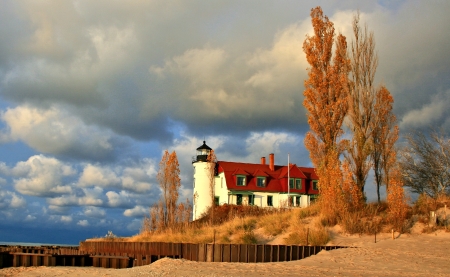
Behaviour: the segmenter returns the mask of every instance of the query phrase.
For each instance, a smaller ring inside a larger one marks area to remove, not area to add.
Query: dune
[[[0,270],[0,276],[121,276],[248,276],[358,276],[450,276],[450,233],[443,231],[428,234],[423,234],[416,232],[409,234],[400,234],[396,233],[393,241],[391,233],[382,233],[377,235],[377,243],[374,242],[374,236],[336,234],[330,244],[353,246],[355,247],[328,251],[323,251],[316,255],[302,260],[287,262],[250,264],[236,263],[216,263],[196,262],[166,258],[160,260],[150,265],[125,269],[108,269],[88,267],[50,267],[6,268]]]

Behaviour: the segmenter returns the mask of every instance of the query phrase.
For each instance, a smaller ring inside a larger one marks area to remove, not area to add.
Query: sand
[[[213,263],[195,262],[165,258],[147,266],[136,267],[129,269],[108,269],[88,267],[50,267],[6,268],[0,270],[0,276],[248,276],[364,276],[450,276],[450,233],[440,231],[432,234],[395,234],[396,239],[392,240],[391,234],[378,234],[376,244],[373,236],[343,235],[339,234],[334,237],[332,244],[341,245],[356,246],[355,248],[351,248],[328,251],[322,251],[317,255],[298,261],[271,263],[245,264],[241,263]]]

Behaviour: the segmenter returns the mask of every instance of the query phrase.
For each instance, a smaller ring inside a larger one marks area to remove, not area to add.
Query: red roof
[[[226,181],[227,189],[232,190],[270,192],[281,192],[288,193],[287,183],[288,185],[288,170],[287,166],[274,165],[274,171],[271,170],[268,164],[258,164],[218,161],[217,163],[218,173],[224,173]],[[295,178],[302,179],[302,185],[301,189],[294,188],[289,191],[293,193],[312,194],[318,194],[318,191],[312,189],[312,180],[318,180],[317,176],[314,168],[299,167],[294,164],[290,164],[289,173],[290,178]],[[246,178],[245,186],[237,186],[236,177],[238,175],[245,176]],[[264,187],[257,186],[257,177],[266,177],[266,182]]]

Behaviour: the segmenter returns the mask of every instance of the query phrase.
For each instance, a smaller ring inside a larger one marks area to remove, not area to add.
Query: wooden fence
[[[298,260],[314,255],[323,250],[327,251],[345,247],[339,246],[310,246],[288,245],[262,245],[240,244],[201,244],[179,243],[149,242],[123,242],[105,241],[97,242],[87,241],[80,243],[80,247],[0,247],[0,267],[17,266],[89,266],[111,268],[123,268],[146,265],[164,257],[179,258],[201,262],[238,262],[247,263],[280,262]]]

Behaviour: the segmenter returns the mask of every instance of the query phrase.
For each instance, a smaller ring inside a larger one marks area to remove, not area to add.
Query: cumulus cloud
[[[89,222],[86,220],[79,220],[77,223],[77,225],[82,226],[84,227],[89,226]]]
[[[85,216],[93,218],[104,218],[106,215],[106,211],[103,209],[96,207],[85,207],[83,212]]]
[[[121,191],[118,193],[114,191],[108,191],[106,194],[106,195],[108,199],[108,205],[111,207],[130,207],[131,203],[131,197],[129,193],[125,191]]]
[[[12,171],[17,173],[18,178],[14,180],[14,185],[17,191],[25,195],[38,196],[53,196],[71,193],[72,189],[70,186],[63,183],[65,177],[71,176],[75,174],[75,170],[69,165],[65,164],[54,158],[50,158],[42,155],[36,155],[31,157],[26,161],[17,163]]]
[[[444,120],[448,119],[448,107],[450,104],[450,90],[448,90],[444,93],[441,93],[433,96],[430,103],[424,104],[421,108],[412,110],[406,113],[401,120],[400,124],[400,128],[420,128],[439,125]]]
[[[32,221],[36,220],[36,217],[32,215],[28,215],[25,217],[25,221]]]
[[[102,206],[104,202],[103,189],[98,187],[92,188],[86,188],[82,189],[82,195],[77,196],[72,194],[70,195],[66,195],[50,198],[46,200],[50,205],[59,206]]]
[[[106,166],[87,164],[84,168],[79,180],[79,186],[84,187],[88,187],[97,186],[107,188],[115,188],[137,192],[146,192],[150,190],[152,186],[151,182],[154,178],[156,174],[155,164],[153,160],[147,159],[143,159],[127,166],[117,166],[113,168]]]
[[[130,209],[126,209],[123,214],[128,217],[141,217],[148,213],[148,208],[141,206],[135,206],[134,208]]]
[[[42,109],[25,105],[13,108],[9,108],[5,111],[1,113],[1,119],[6,123],[7,127],[3,132],[5,137],[7,136],[12,140],[21,140],[31,147],[41,152],[53,154],[68,155],[74,157],[100,159],[107,157],[111,157],[114,150],[111,141],[112,134],[107,130],[87,125],[78,118],[61,109],[61,107],[54,106],[48,109]]]
[[[25,199],[20,195],[17,195],[15,192],[0,190],[0,210],[7,209],[18,209],[26,207],[27,203]]]
[[[116,187],[120,184],[120,180],[115,173],[109,168],[92,165],[88,164],[84,168],[79,181],[80,186],[85,187],[93,186],[106,187]]]

